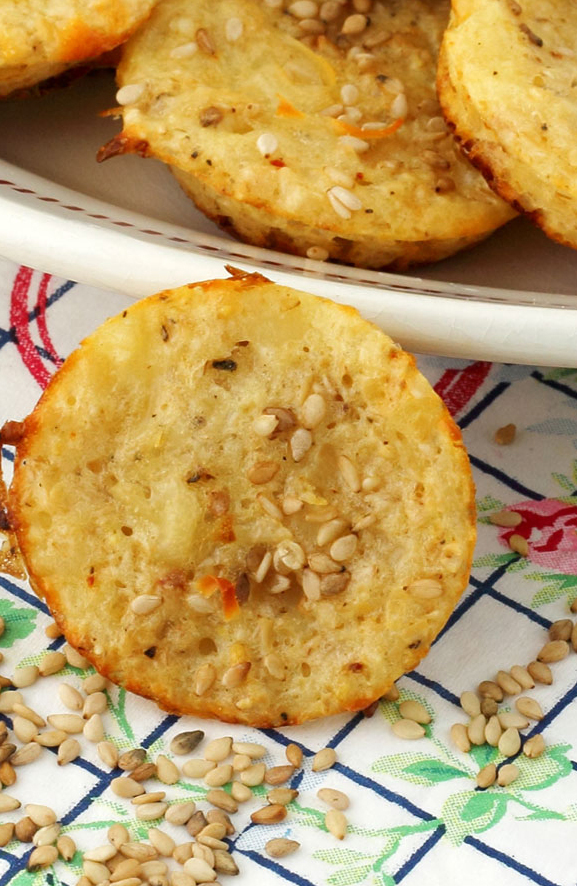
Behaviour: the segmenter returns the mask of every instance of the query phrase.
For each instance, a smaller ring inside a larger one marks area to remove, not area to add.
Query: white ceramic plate
[[[577,367],[577,253],[553,243],[523,220],[516,220],[476,248],[414,274],[402,275],[365,271],[334,264],[314,262],[240,244],[227,237],[195,210],[166,169],[156,162],[133,157],[116,158],[98,166],[94,159],[98,147],[118,131],[120,123],[97,114],[114,104],[114,83],[109,72],[96,72],[68,88],[37,99],[0,103],[0,254],[33,267],[99,287],[122,290],[138,297],[173,285],[226,275],[225,264],[262,271],[273,280],[352,304],[410,350],[476,359]]]

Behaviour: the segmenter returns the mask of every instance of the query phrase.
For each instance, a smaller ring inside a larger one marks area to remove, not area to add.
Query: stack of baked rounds
[[[104,324],[68,358],[17,435],[12,426],[9,439],[18,446],[14,477],[9,496],[9,519],[17,534],[34,589],[44,597],[68,640],[115,682],[156,699],[168,710],[274,727],[369,705],[390,688],[394,680],[419,662],[450,614],[467,581],[475,538],[474,489],[460,434],[441,401],[415,367],[414,360],[353,309],[270,283],[258,275],[240,275],[231,280],[195,284],[145,299]]]
[[[156,157],[169,164],[181,185],[203,211],[225,229],[254,244],[319,258],[328,257],[367,267],[396,267],[443,258],[481,239],[512,217],[513,211],[489,189],[481,175],[462,156],[443,120],[435,89],[438,50],[449,15],[449,0],[328,0],[322,3],[310,0],[162,0],[147,23],[126,45],[118,72],[124,131],[101,152],[100,158],[131,151]]]
[[[577,249],[577,148],[574,141],[577,128],[577,4],[572,0],[454,0],[450,26],[444,38],[439,70],[439,92],[445,113],[470,160],[484,172],[492,188],[520,210],[526,213],[554,239]]]
[[[28,89],[49,78],[55,77],[73,66],[91,60],[123,43],[148,16],[156,0],[0,0],[0,98],[14,92]]]

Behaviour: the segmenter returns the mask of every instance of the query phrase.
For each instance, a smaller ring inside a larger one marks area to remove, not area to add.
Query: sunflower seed
[[[196,880],[192,876],[188,874],[184,871],[173,871],[171,875],[171,886],[196,886]]]
[[[254,797],[249,787],[238,781],[233,781],[231,789],[231,795],[237,802],[242,803],[246,802]]]
[[[216,670],[212,664],[207,663],[200,666],[197,671],[195,676],[194,687],[195,694],[198,696],[202,696],[211,688],[215,681],[216,677]]]
[[[337,465],[342,478],[352,492],[359,492],[361,488],[361,481],[356,467],[351,460],[346,455],[342,454],[338,456]]]
[[[425,735],[425,731],[424,727],[413,720],[405,719],[400,719],[392,724],[392,731],[400,738],[412,740],[421,738]]]
[[[31,843],[34,835],[38,829],[38,825],[36,825],[28,815],[16,822],[14,829],[15,836],[20,842],[27,843]]]
[[[577,624],[576,622],[574,626],[573,626],[570,640],[573,650],[577,652]]]
[[[11,841],[13,837],[15,828],[14,823],[5,823],[0,825],[0,846],[3,847],[7,845]]]
[[[522,521],[521,515],[513,511],[503,510],[490,515],[489,519],[491,523],[500,527],[511,528],[518,526]]]
[[[497,673],[496,681],[505,694],[514,695],[518,694],[522,691],[522,687],[508,672],[501,670]]]
[[[503,733],[498,744],[498,749],[504,756],[508,757],[516,755],[521,747],[521,739],[518,730],[514,728],[507,728]]]
[[[494,715],[489,718],[485,728],[485,739],[488,744],[493,747],[497,747],[502,734],[503,730],[499,717]]]
[[[166,793],[163,791],[156,791],[154,792],[146,792],[131,799],[132,805],[144,805],[158,802],[164,800]]]
[[[57,757],[58,766],[62,766],[68,764],[79,756],[81,752],[81,747],[78,741],[72,738],[66,738],[59,746]]]
[[[182,803],[176,803],[170,806],[165,814],[165,820],[174,825],[185,825],[193,815],[196,807],[194,801],[190,801]]]
[[[333,767],[337,759],[336,751],[332,748],[326,747],[315,754],[312,764],[312,770],[315,772],[327,770]]]
[[[230,813],[234,813],[238,811],[238,803],[229,794],[222,790],[218,789],[212,789],[206,793],[206,801],[220,809]]]
[[[221,682],[225,688],[235,688],[242,684],[246,678],[251,667],[251,662],[244,661],[227,669],[223,675]]]
[[[56,673],[63,669],[66,664],[66,658],[64,654],[60,652],[51,651],[44,654],[38,667],[41,676],[48,676]]]
[[[13,712],[19,716],[28,720],[38,727],[42,727],[46,726],[46,722],[37,712],[25,705],[15,702],[13,703]]]
[[[79,652],[73,647],[68,644],[63,649],[64,655],[68,664],[73,667],[82,670],[86,669],[90,666],[90,662]]]
[[[485,728],[487,724],[487,721],[484,715],[480,714],[473,718],[472,718],[467,728],[467,734],[472,745],[482,745],[485,741]]]
[[[91,694],[95,692],[104,691],[107,686],[107,680],[98,673],[95,673],[85,678],[82,685],[82,688],[87,695]]]
[[[217,739],[214,739],[207,744],[204,755],[205,760],[218,763],[224,761],[230,754],[233,747],[233,739],[229,736],[225,736]]]
[[[26,765],[36,760],[40,755],[43,747],[34,741],[24,745],[15,752],[10,758],[10,765],[13,767],[22,765]]]
[[[529,553],[529,549],[528,542],[526,538],[514,532],[508,539],[508,543],[511,550],[523,557],[527,557]]]
[[[0,763],[3,763],[11,757],[15,753],[16,749],[16,745],[9,743],[5,743],[0,746]]]
[[[194,758],[185,762],[182,767],[183,774],[190,778],[198,779],[199,778],[204,778],[208,772],[215,768],[216,764],[211,761],[203,760],[199,758]]]
[[[60,835],[56,842],[56,847],[58,852],[64,861],[71,861],[76,852],[76,845],[73,839],[67,835]]]
[[[149,779],[157,776],[157,764],[145,762],[132,771],[131,769],[130,777],[137,782],[143,782]]]
[[[268,792],[267,797],[268,802],[272,804],[288,805],[290,803],[298,796],[299,792],[298,790],[284,787],[278,787]]]
[[[203,812],[199,810],[191,816],[186,825],[186,829],[191,836],[196,837],[203,829],[207,825],[207,820]]]
[[[528,721],[527,717],[517,711],[505,711],[498,714],[499,721],[503,729],[513,728],[518,729],[525,729],[528,725]]]
[[[567,641],[570,640],[574,624],[571,619],[562,619],[554,622],[549,628],[549,637],[551,641],[563,640]]]
[[[178,734],[173,737],[170,743],[170,751],[176,755],[183,755],[192,753],[204,738],[205,734],[202,730],[196,730],[192,731],[184,732]]]
[[[286,807],[280,804],[270,804],[252,813],[250,817],[253,823],[266,825],[278,823],[286,818],[287,812]]]
[[[223,824],[226,829],[226,833],[229,837],[234,834],[236,830],[229,817],[224,811],[215,808],[207,811],[206,816],[206,821],[209,823],[213,823],[217,822]]]
[[[538,733],[527,740],[524,744],[523,751],[526,756],[530,758],[535,758],[541,755],[545,750],[546,746],[542,735]]]
[[[526,668],[524,668],[518,665],[514,665],[510,670],[510,673],[514,680],[519,683],[523,689],[529,689],[534,688],[534,680]]]
[[[478,716],[481,712],[480,705],[480,701],[477,695],[471,691],[464,691],[460,697],[460,704],[462,709],[472,718]]]
[[[344,839],[347,831],[348,823],[346,818],[342,811],[332,808],[325,814],[325,824],[329,832],[335,837],[340,840]]]
[[[14,733],[19,740],[24,743],[31,742],[38,732],[38,727],[29,720],[22,717],[17,716],[13,718],[13,729]]]
[[[342,811],[347,809],[350,802],[348,796],[344,793],[335,789],[329,788],[321,788],[317,793],[317,795],[321,800],[335,809]]]
[[[399,704],[399,712],[403,718],[409,719],[421,724],[427,724],[431,722],[431,716],[422,704],[415,700],[405,700]]]
[[[294,773],[294,768],[290,765],[279,765],[266,770],[264,780],[267,784],[274,785],[278,785],[282,784],[290,779]]]
[[[110,843],[118,849],[124,844],[130,842],[130,837],[127,829],[119,823],[117,823],[108,828],[107,837]]]
[[[61,828],[60,824],[57,823],[40,828],[33,836],[33,842],[35,846],[51,845],[55,843],[59,836]]]
[[[58,695],[63,704],[70,710],[77,711],[81,711],[84,703],[84,699],[80,692],[74,687],[66,683],[61,683],[58,688]]]
[[[231,875],[236,875],[239,873],[239,869],[230,852],[220,849],[216,849],[214,853],[215,869],[217,872],[224,873]]]
[[[47,716],[48,723],[56,729],[63,731],[69,734],[78,734],[83,731],[85,724],[83,717],[77,714],[57,714]]]
[[[153,802],[155,803],[144,804],[137,807],[136,812],[136,817],[142,821],[153,821],[162,818],[168,807],[168,804],[164,802]]]
[[[170,835],[157,828],[151,828],[148,832],[148,838],[161,856],[167,857],[171,857],[173,852],[176,847],[176,843]]]
[[[127,799],[132,798],[144,793],[145,791],[144,787],[139,783],[127,776],[112,779],[110,786],[112,790],[116,795]]]
[[[211,787],[221,787],[231,781],[233,772],[232,765],[228,764],[220,764],[208,772],[204,778],[205,783]]]
[[[527,664],[527,669],[532,678],[537,682],[546,685],[551,685],[553,681],[553,676],[551,670],[546,663],[539,661],[534,661]]]
[[[115,768],[118,764],[118,759],[119,757],[117,748],[109,741],[102,741],[97,744],[97,751],[100,758],[105,764],[111,768]]]
[[[156,760],[157,776],[158,779],[165,784],[170,785],[174,784],[179,780],[180,774],[178,768],[169,758],[164,755],[159,755]]]
[[[21,802],[15,798],[7,794],[0,793],[0,813],[12,811],[21,807]]]
[[[569,644],[563,640],[553,640],[545,644],[540,651],[537,656],[538,661],[547,663],[551,663],[559,661],[566,657],[569,651]]]
[[[27,871],[34,872],[54,864],[58,857],[58,851],[55,846],[46,845],[34,849],[29,858],[27,864]]]
[[[158,854],[156,849],[152,846],[141,842],[127,842],[122,844],[118,847],[120,853],[127,858],[134,858],[141,862],[145,862],[149,860],[157,858]]]
[[[451,726],[450,734],[451,739],[457,748],[464,753],[468,753],[470,751],[471,745],[468,735],[467,727],[461,723],[456,723]]]
[[[90,694],[86,699],[82,711],[84,718],[89,719],[95,714],[102,714],[108,709],[108,701],[104,692],[99,691]]]
[[[254,787],[261,784],[264,780],[265,777],[266,767],[264,763],[256,763],[244,770],[240,774],[240,779],[242,783],[250,787]]]
[[[195,858],[191,858],[184,863],[184,871],[192,876],[196,883],[207,883],[216,880],[216,873],[204,859]]]
[[[412,596],[418,599],[434,599],[440,597],[444,591],[441,584],[438,580],[431,578],[424,578],[412,582],[407,588],[408,593]]]
[[[484,767],[477,773],[476,780],[478,786],[484,789],[490,787],[495,782],[497,774],[495,763],[490,763]]]
[[[289,763],[297,769],[301,767],[303,758],[303,753],[301,749],[297,744],[291,743],[286,748],[285,754],[287,759]]]
[[[39,670],[37,666],[33,665],[16,668],[11,684],[18,688],[25,688],[34,684],[38,678],[39,674]]]
[[[532,698],[524,696],[516,700],[516,707],[519,712],[530,719],[538,721],[543,719],[544,714],[538,702]]]
[[[484,681],[478,685],[479,695],[494,699],[496,701],[503,701],[503,691],[499,685],[491,680],[482,680]]]
[[[116,853],[115,847],[109,844],[105,844],[85,851],[82,858],[86,861],[91,861],[104,863],[114,857]]]
[[[54,824],[57,820],[57,816],[53,809],[45,805],[33,804],[27,804],[25,808],[26,813],[31,820],[40,828],[42,828]]]
[[[480,711],[485,717],[489,718],[497,714],[498,710],[498,706],[497,702],[493,699],[486,696],[481,699],[480,706]]]
[[[85,737],[91,742],[98,743],[104,739],[104,726],[100,714],[93,714],[86,722],[82,731]]]
[[[19,691],[13,690],[8,690],[0,694],[0,713],[9,713],[13,712],[13,707],[15,703],[23,704],[23,696]]]
[[[497,780],[499,786],[507,786],[513,782],[519,775],[519,768],[513,763],[505,764],[499,768]]]
[[[510,445],[515,440],[516,432],[516,424],[510,423],[496,430],[494,436],[495,442],[500,445]]]
[[[130,771],[135,769],[143,763],[146,759],[146,750],[142,748],[135,748],[125,752],[119,756],[117,766],[124,771]]]
[[[129,878],[136,877],[140,880],[141,866],[140,862],[136,859],[125,858],[119,861],[115,864],[113,872],[110,877],[110,882],[113,883],[122,882]],[[108,866],[111,867],[110,863]]]

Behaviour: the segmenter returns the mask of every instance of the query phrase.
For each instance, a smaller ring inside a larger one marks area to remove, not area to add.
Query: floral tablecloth
[[[546,641],[550,623],[571,616],[570,605],[577,593],[577,370],[547,369],[421,357],[418,362],[463,430],[477,485],[479,537],[469,588],[422,666],[398,682],[401,699],[419,699],[433,716],[424,738],[411,742],[395,737],[390,725],[399,717],[397,702],[382,701],[373,716],[342,716],[296,728],[263,732],[163,714],[155,705],[110,686],[104,724],[107,738],[121,750],[143,746],[153,762],[160,753],[171,757],[170,739],[183,730],[202,728],[209,739],[224,734],[265,744],[268,766],[285,762],[285,748],[291,741],[303,748],[304,763],[291,782],[300,791],[283,823],[269,826],[251,824],[249,814],[264,803],[265,787],[255,788],[255,799],[241,806],[230,846],[240,869],[237,883],[351,886],[358,884],[433,884],[569,886],[577,882],[577,663],[575,652],[552,666],[555,681],[526,693],[537,699],[546,715],[523,731],[525,737],[542,732],[547,751],[535,760],[518,755],[519,778],[507,787],[478,788],[474,776],[485,764],[505,760],[496,748],[484,743],[464,755],[450,742],[450,725],[468,720],[459,706],[460,693],[516,664],[527,665]],[[93,289],[0,261],[0,421],[22,418],[30,411],[57,366],[83,336],[131,302],[125,295]],[[32,846],[13,839],[0,849],[0,885],[75,884],[81,874],[81,851],[105,843],[107,830],[115,820],[126,824],[133,840],[146,840],[149,824],[135,818],[136,807],[112,793],[109,782],[121,773],[103,764],[94,745],[80,736],[82,756],[58,767],[55,750],[45,749],[37,762],[17,768],[17,782],[3,790],[21,801],[22,809],[0,815],[0,823],[22,819],[25,803],[48,804],[80,850],[73,859],[33,873],[25,869]],[[17,665],[38,663],[45,650],[61,648],[64,639],[49,640],[44,631],[52,619],[24,582],[1,576],[0,613],[7,627],[0,640],[3,657],[0,674],[11,677]],[[88,673],[69,666],[21,691],[25,702],[45,716],[66,711],[57,693],[63,680],[79,688]],[[316,795],[320,787],[335,787],[349,796],[347,836],[340,842],[326,829],[325,806]],[[165,790],[167,801],[193,799],[204,810],[205,785],[183,776],[173,786],[150,781],[148,790]],[[302,844],[296,853],[276,860],[263,851],[267,840],[284,835]],[[314,773],[311,756],[326,745],[335,748],[338,760],[331,770]],[[513,530],[492,525],[489,514],[512,507],[523,519]],[[518,431],[510,446],[495,443],[495,431],[512,422]],[[519,556],[507,543],[512,531],[528,540],[528,556]],[[179,844],[192,840],[184,828],[159,823]],[[10,478],[12,449],[2,448],[4,474]],[[174,757],[179,769],[186,758]],[[11,726],[11,714],[0,715]]]

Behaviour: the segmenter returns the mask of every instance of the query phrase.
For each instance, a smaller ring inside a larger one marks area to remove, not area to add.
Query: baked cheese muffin
[[[525,213],[553,239],[577,249],[577,152],[575,148],[577,125],[576,67],[577,57],[577,4],[568,0],[498,0],[454,0],[450,26],[444,38],[439,67],[439,93],[446,117],[470,160],[484,172],[491,187],[516,208]]]
[[[49,78],[56,77],[71,67],[95,58],[124,42],[148,16],[156,0],[0,0],[0,98],[18,90],[25,90]]]
[[[440,259],[483,238],[512,217],[513,211],[491,192],[480,174],[462,157],[443,120],[435,91],[437,52],[449,13],[449,0],[365,0],[361,3],[272,0],[163,0],[146,24],[124,48],[117,76],[124,131],[100,152],[100,159],[130,151],[159,158],[171,166],[176,178],[200,209],[227,231],[251,243],[318,259],[330,258],[370,268],[397,267]]]
[[[232,279],[193,284],[143,300],[104,324],[67,359],[22,427],[9,499],[9,512],[35,591],[45,599],[69,641],[114,682],[157,701],[166,710],[262,726],[280,726],[369,705],[419,662],[446,621],[467,582],[475,536],[473,484],[461,436],[440,399],[416,369],[414,359],[351,308],[271,283],[258,274],[239,274]]]

